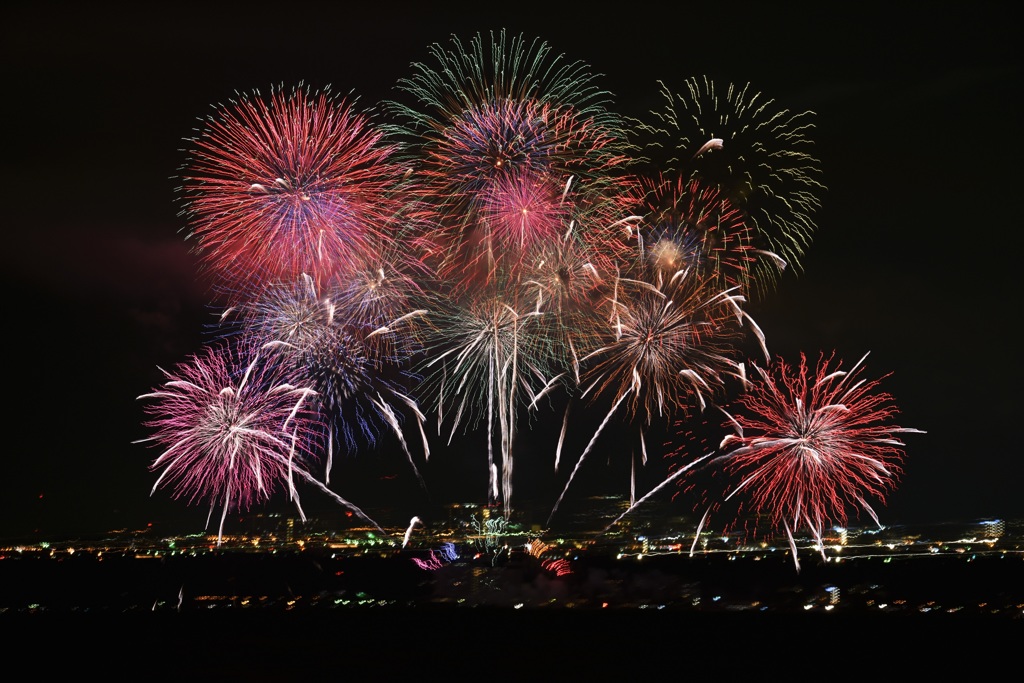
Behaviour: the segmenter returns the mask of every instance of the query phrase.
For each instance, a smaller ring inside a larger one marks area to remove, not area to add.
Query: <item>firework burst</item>
[[[878,516],[869,501],[875,499],[883,502],[887,493],[894,488],[901,472],[904,445],[898,434],[923,432],[891,424],[897,410],[890,395],[879,390],[879,381],[862,378],[864,357],[847,372],[823,354],[813,370],[802,353],[796,369],[778,358],[774,372],[755,366],[757,377],[749,391],[739,396],[737,408],[728,414],[727,426],[734,430],[722,442],[723,453],[710,462],[725,472],[731,483],[721,502],[740,497],[753,515],[765,517],[773,529],[785,530],[798,571],[794,533],[808,529],[824,556],[822,532],[830,524],[846,525],[849,508],[864,511],[879,525]]]
[[[716,289],[714,282],[687,271],[679,271],[660,287],[640,281],[628,282],[626,289],[617,293],[613,307],[611,335],[607,343],[583,358],[582,396],[595,400],[604,394],[612,397],[612,405],[577,462],[552,512],[553,516],[570,485],[600,434],[615,414],[621,411],[628,422],[641,421],[641,451],[646,462],[643,431],[657,419],[668,419],[678,411],[702,410],[717,396],[723,394],[726,376],[742,376],[743,368],[735,359],[744,323],[750,324],[760,339],[761,331],[742,309],[743,298],[730,291]]]
[[[606,108],[611,96],[595,86],[596,78],[582,62],[566,63],[541,41],[525,42],[521,36],[509,40],[503,32],[486,40],[478,34],[467,48],[455,37],[450,50],[435,44],[430,51],[438,66],[416,63],[414,76],[399,81],[398,90],[416,100],[414,105],[391,101],[384,106],[395,122],[384,127],[391,137],[402,142],[415,169],[414,193],[424,201],[428,221],[441,232],[445,253],[441,271],[457,277],[461,272],[489,274],[490,263],[498,256],[516,260],[523,247],[558,234],[577,209],[617,201],[612,174],[629,160],[621,118]],[[584,188],[566,196],[566,190],[572,185]]]
[[[371,253],[354,261],[351,268],[335,275],[328,286],[336,318],[358,326],[381,331],[369,338],[370,343],[386,347],[380,352],[395,358],[411,356],[418,349],[416,318],[421,313],[424,302],[431,300],[428,288],[437,284],[436,275],[423,263],[422,255],[415,246],[419,234],[407,230],[380,241]]]
[[[816,229],[814,216],[821,203],[820,163],[812,153],[813,141],[807,136],[813,128],[812,112],[793,113],[745,85],[741,88],[730,84],[723,92],[708,77],[686,79],[683,91],[677,94],[661,83],[661,93],[665,101],[662,108],[651,112],[649,121],[635,122],[635,135],[645,153],[655,156],[663,169],[683,173],[720,190],[725,198],[748,215],[758,256],[754,268],[759,292],[764,293],[776,283],[782,268],[790,266],[797,270]]]
[[[311,403],[319,410],[326,435],[326,481],[329,479],[336,443],[341,443],[350,454],[362,447],[374,448],[383,428],[396,434],[417,477],[422,481],[406,441],[402,425],[404,413],[411,411],[419,427],[425,453],[429,456],[429,448],[423,428],[424,417],[402,385],[410,379],[407,368],[409,352],[402,335],[404,325],[423,311],[414,311],[391,321],[386,325],[371,326],[364,321],[339,316],[334,296],[321,294],[310,276],[303,276],[294,284],[269,288],[249,306],[240,308],[236,321],[243,336],[259,347],[275,353],[293,368],[297,376],[316,391]]]
[[[245,94],[208,117],[200,134],[191,141],[190,156],[181,178],[186,213],[199,255],[225,289],[250,291],[267,281],[291,280],[306,272],[319,282],[371,251],[374,237],[385,231],[401,203],[396,194],[404,169],[392,160],[393,147],[381,143],[381,134],[372,127],[368,117],[356,111],[353,102],[334,96],[329,90],[314,92],[300,86],[289,93],[275,88],[268,98]]]
[[[746,86],[721,88],[706,78],[688,78],[678,92],[661,85],[662,102],[643,121],[618,115],[588,64],[555,54],[547,43],[499,32],[428,46],[429,58],[396,84],[397,96],[362,114],[352,99],[306,88],[246,94],[216,108],[189,142],[179,190],[189,237],[228,308],[217,328],[225,343],[192,357],[149,394],[148,422],[163,453],[152,463],[160,485],[224,511],[246,508],[284,487],[298,506],[294,477],[306,480],[351,508],[327,488],[336,447],[352,452],[396,434],[420,483],[426,486],[405,439],[410,414],[430,455],[420,399],[435,408],[438,434],[450,447],[457,431],[486,427],[488,503],[502,502],[508,523],[519,425],[557,390],[569,394],[553,465],[558,478],[571,407],[584,400],[601,415],[551,512],[552,518],[602,432],[615,420],[640,439],[631,456],[630,510],[673,483],[692,494],[703,471],[734,481],[725,492],[704,493],[709,515],[730,501],[785,530],[797,559],[793,533],[806,527],[819,542],[825,523],[844,520],[848,506],[876,515],[867,501],[882,497],[899,475],[901,428],[884,426],[896,411],[872,383],[822,362],[813,373],[802,358],[796,371],[780,362],[778,374],[756,367],[758,382],[748,392],[744,347],[754,336],[770,364],[764,336],[745,310],[748,297],[769,292],[787,268],[798,270],[813,236],[823,186],[810,138],[812,112],[793,113]],[[745,389],[728,423],[737,432],[636,499],[636,475],[659,425],[692,423],[728,397],[730,377]],[[326,465],[322,484],[309,473]]]
[[[699,180],[677,175],[674,179],[660,175],[653,179],[641,178],[637,186],[643,197],[634,210],[641,218],[630,225],[635,231],[640,262],[637,268],[650,274],[646,277],[656,283],[662,283],[681,269],[689,269],[703,277],[713,279],[726,289],[737,288],[741,291],[748,291],[750,269],[756,260],[745,215],[716,189]]]
[[[265,502],[278,488],[286,488],[302,515],[295,478],[310,482],[372,523],[359,509],[320,485],[307,469],[317,459],[311,447],[319,434],[317,414],[310,406],[314,390],[295,383],[279,362],[253,352],[225,346],[217,348],[208,347],[172,372],[164,371],[167,382],[139,398],[149,400],[146,425],[155,431],[148,440],[164,450],[151,464],[151,470],[162,470],[152,490],[172,485],[175,498],[187,498],[190,503],[208,501],[211,517],[216,506],[223,508],[217,534],[220,543],[225,519],[230,510],[246,510],[256,503]]]

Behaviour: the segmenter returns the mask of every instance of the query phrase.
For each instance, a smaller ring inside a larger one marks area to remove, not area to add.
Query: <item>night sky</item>
[[[140,396],[163,381],[157,366],[170,368],[201,348],[211,312],[175,189],[187,139],[214,106],[240,93],[301,84],[355,95],[366,106],[393,96],[396,80],[411,75],[411,63],[430,60],[427,46],[494,30],[543,39],[569,60],[587,62],[624,114],[641,115],[659,103],[658,80],[679,88],[686,78],[706,75],[718,82],[747,83],[792,111],[815,111],[813,137],[827,187],[802,272],[788,272],[775,293],[749,311],[764,331],[770,352],[790,359],[834,350],[849,366],[868,351],[867,368],[899,406],[898,424],[928,432],[906,435],[904,476],[879,513],[884,524],[1024,516],[1024,457],[1019,442],[1021,364],[1019,324],[1021,231],[1020,55],[1014,27],[1000,3],[977,2],[960,9],[926,9],[919,3],[801,3],[773,12],[755,3],[682,3],[669,15],[660,3],[627,3],[619,9],[586,9],[586,3],[509,4],[352,3],[173,3],[142,10],[127,5],[20,3],[5,10],[3,29],[5,244],[5,465],[0,476],[0,536],[62,534],[163,523],[189,531],[203,528],[207,508],[172,499],[167,489],[150,494],[156,475],[147,469],[157,452],[133,442],[147,435]],[[395,525],[418,511],[402,455],[372,452],[335,485],[340,495],[366,508],[392,507]],[[452,457],[437,447],[437,489],[479,494],[485,482],[457,481]],[[314,489],[302,494],[308,511],[333,510]],[[279,494],[266,510],[294,510]],[[628,482],[619,478],[608,485],[628,494]]]

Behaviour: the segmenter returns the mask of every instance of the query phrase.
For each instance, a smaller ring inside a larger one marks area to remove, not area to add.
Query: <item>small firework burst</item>
[[[319,412],[326,438],[328,482],[336,443],[341,443],[350,454],[362,447],[374,448],[383,431],[393,431],[399,439],[414,469],[418,472],[408,449],[402,425],[405,408],[413,411],[422,434],[422,415],[404,385],[411,380],[408,368],[409,350],[403,339],[403,325],[418,312],[413,312],[385,325],[371,325],[366,321],[340,316],[333,294],[322,294],[309,277],[305,276],[295,285],[267,289],[255,302],[241,309],[238,317],[243,336],[256,346],[274,353],[292,368],[296,376],[316,391],[311,403]],[[424,448],[429,452],[424,436]]]
[[[715,279],[723,288],[738,288],[742,291],[748,291],[750,271],[756,259],[745,214],[737,208],[716,189],[699,180],[678,175],[673,179],[660,175],[653,179],[642,179],[637,183],[643,197],[633,211],[641,217],[635,224],[641,269],[651,272],[650,279],[658,284],[682,269],[689,269],[703,277]]]
[[[494,246],[495,252],[519,254],[540,243],[556,240],[569,222],[570,218],[562,187],[544,175],[515,172],[495,181],[481,193],[481,219]]]
[[[606,342],[584,359],[585,370],[582,379],[585,395],[613,394],[615,405],[625,401],[631,419],[639,415],[645,424],[651,424],[656,417],[666,417],[677,411],[695,407],[702,410],[712,398],[722,390],[724,376],[737,371],[737,346],[744,317],[740,300],[728,290],[719,289],[713,281],[680,269],[659,286],[639,281],[624,283],[616,297]]]
[[[611,396],[612,405],[574,467],[549,517],[550,521],[598,437],[614,415],[620,414],[630,423],[639,420],[643,461],[647,459],[643,433],[657,420],[667,420],[677,413],[690,414],[693,410],[703,411],[710,402],[723,395],[727,376],[743,374],[737,359],[743,324],[748,323],[759,334],[759,329],[741,308],[742,298],[717,288],[714,281],[684,270],[676,273],[659,287],[640,281],[629,282],[626,288],[616,292],[607,341],[583,359],[581,378],[582,396],[594,401],[605,395]]]

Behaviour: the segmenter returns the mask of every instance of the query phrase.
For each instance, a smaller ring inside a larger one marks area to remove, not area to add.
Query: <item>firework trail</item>
[[[559,558],[553,559],[542,560],[541,565],[543,569],[551,573],[557,577],[560,577],[573,574],[573,570],[570,562],[564,558]]]
[[[421,569],[429,571],[435,571],[459,559],[458,551],[454,543],[446,542],[437,550],[431,549],[427,559],[412,557],[413,562]]]
[[[773,528],[784,530],[799,571],[794,534],[804,527],[812,534],[824,557],[822,532],[831,523],[846,525],[848,507],[863,510],[882,526],[868,499],[883,501],[887,492],[894,488],[900,474],[904,444],[897,435],[923,431],[892,425],[891,420],[898,412],[889,394],[878,390],[880,380],[862,378],[864,356],[848,372],[823,353],[815,369],[811,369],[803,353],[796,369],[778,358],[773,372],[754,366],[759,380],[751,383],[751,389],[738,398],[736,410],[725,413],[732,432],[721,443],[722,454],[709,463],[722,469],[732,483],[721,499],[723,503],[742,496],[752,514],[766,517]],[[700,523],[702,529],[716,505],[712,505]]]
[[[145,426],[153,428],[155,434],[141,441],[154,443],[164,451],[151,463],[151,470],[162,470],[152,490],[172,485],[175,498],[187,498],[191,504],[205,499],[210,505],[210,517],[217,506],[223,508],[218,529],[218,545],[222,539],[224,521],[229,510],[247,511],[254,503],[265,502],[276,489],[284,487],[304,518],[295,483],[296,476],[310,483],[376,526],[361,510],[320,484],[306,469],[316,458],[310,447],[318,435],[318,416],[309,406],[315,393],[311,388],[292,383],[293,378],[280,363],[252,351],[225,346],[208,347],[172,372],[164,371],[167,382],[139,398],[154,401],[148,405]]]
[[[377,444],[382,426],[396,435],[421,486],[425,484],[406,442],[401,416],[407,408],[415,416],[425,452],[429,458],[429,447],[423,424],[425,419],[416,402],[400,385],[407,375],[408,356],[404,351],[400,334],[404,325],[423,312],[413,311],[387,324],[371,328],[367,323],[339,317],[334,295],[321,293],[310,276],[305,275],[294,283],[266,289],[260,298],[239,310],[237,322],[243,334],[261,347],[279,354],[315,393],[312,403],[319,411],[326,430],[327,461],[325,482],[329,483],[336,440],[342,442],[349,452],[355,452],[361,442],[371,448]]]
[[[735,360],[743,324],[747,322],[764,344],[757,324],[742,310],[743,298],[732,291],[718,289],[713,282],[688,271],[680,270],[660,287],[641,281],[632,281],[615,301],[610,340],[583,360],[586,367],[582,377],[582,397],[611,396],[613,404],[591,438],[571,473],[549,516],[549,524],[581,466],[601,433],[621,407],[628,422],[641,421],[641,451],[646,462],[646,447],[643,432],[657,419],[667,419],[676,411],[702,410],[718,395],[724,393],[725,377],[742,374],[741,364]]]
[[[427,558],[426,559],[415,557],[411,559],[416,565],[419,568],[426,571],[436,571],[444,566],[442,559],[434,550],[430,550]]]
[[[549,380],[551,354],[549,343],[540,326],[541,313],[517,303],[514,293],[501,286],[494,286],[457,301],[439,298],[429,317],[430,329],[424,335],[424,360],[420,372],[425,376],[423,390],[429,393],[438,412],[438,428],[451,413],[449,445],[459,427],[477,426],[482,419],[486,419],[488,485],[488,501],[503,499],[506,515],[511,514],[513,455],[518,411],[523,404],[529,403]],[[494,449],[496,439],[499,443],[499,457],[495,458]]]
[[[730,84],[723,93],[708,77],[687,79],[678,95],[660,82],[663,107],[650,112],[648,121],[633,121],[637,145],[660,162],[662,170],[684,173],[719,189],[733,205],[745,211],[754,233],[754,245],[760,256],[754,265],[755,279],[761,293],[767,292],[777,281],[781,267],[788,265],[797,270],[816,229],[814,215],[820,205],[819,194],[825,189],[819,180],[820,164],[812,152],[813,143],[807,134],[813,129],[812,112],[793,113],[745,85],[740,87]]]
[[[288,93],[276,87],[266,99],[257,93],[241,95],[205,119],[202,131],[193,139],[182,175],[182,193],[191,233],[205,267],[211,270],[226,291],[259,289],[264,282],[294,279],[307,272],[319,283],[332,274],[349,268],[371,252],[377,236],[388,231],[389,222],[404,203],[397,194],[405,169],[392,159],[395,147],[384,144],[367,116],[355,111],[354,102],[335,96],[328,90],[317,92],[301,86]]]
[[[422,526],[422,520],[417,516],[413,516],[404,534],[402,545],[403,548],[407,546],[410,540],[413,531],[416,526]]]
[[[653,497],[671,483],[677,480],[691,469],[714,455],[714,453],[709,453],[696,459],[680,468],[670,475],[662,482],[653,488],[645,495],[631,504],[628,509],[607,525],[601,533],[606,533],[643,503]]]

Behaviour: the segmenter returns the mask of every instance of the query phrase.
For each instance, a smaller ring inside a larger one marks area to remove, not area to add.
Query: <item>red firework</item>
[[[731,481],[722,502],[742,496],[749,513],[765,518],[773,529],[785,530],[796,563],[795,533],[807,528],[823,552],[822,533],[831,524],[846,525],[849,508],[864,510],[878,524],[878,517],[868,500],[875,499],[884,502],[886,494],[895,487],[901,472],[904,445],[897,434],[921,431],[892,425],[891,420],[898,412],[889,394],[878,390],[879,381],[861,378],[863,358],[848,371],[823,354],[812,372],[803,353],[796,369],[778,358],[774,373],[755,366],[759,379],[738,400],[738,406],[727,424],[736,432],[723,439],[724,453],[714,459]]]
[[[209,116],[203,131],[195,140],[182,182],[191,231],[205,265],[227,290],[251,289],[267,281],[293,281],[306,272],[319,281],[348,267],[371,250],[375,239],[386,233],[399,206],[395,191],[405,170],[392,160],[393,148],[384,144],[367,117],[355,112],[351,102],[334,97],[329,91],[313,92],[300,88],[288,94],[276,89],[268,99],[247,95]]]

